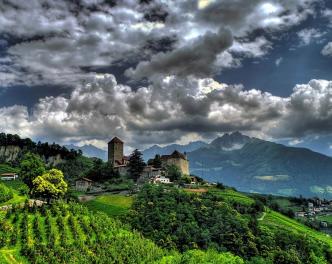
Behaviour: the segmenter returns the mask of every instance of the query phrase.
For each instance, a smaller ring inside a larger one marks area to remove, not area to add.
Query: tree
[[[156,168],[161,168],[162,166],[161,156],[158,154],[156,154],[152,162],[152,166]]]
[[[170,178],[170,181],[177,181],[181,179],[182,175],[182,174],[179,168],[175,165],[168,165],[166,169],[167,177]]]
[[[142,157],[142,153],[138,150],[137,149],[133,151],[129,158],[129,165],[128,163],[129,171],[128,169],[130,177],[136,181],[141,175],[145,166],[145,164]]]
[[[45,165],[41,158],[37,155],[29,152],[29,153],[25,154],[20,164],[20,176],[23,180],[28,186],[31,189],[33,186],[32,181],[38,176],[42,175],[45,171]]]
[[[64,175],[63,175],[62,171],[56,169],[52,169],[47,172],[46,171],[43,175],[39,176],[33,180],[33,186],[32,193],[37,196],[43,197],[48,199],[55,198],[55,199],[64,196],[67,191],[68,187],[68,186],[64,179]]]
[[[93,166],[85,175],[85,177],[95,181],[104,181],[109,180],[115,178],[119,178],[119,176],[120,176],[118,172],[114,170],[113,166],[111,162],[105,162],[105,163],[100,159],[96,159],[94,162]]]

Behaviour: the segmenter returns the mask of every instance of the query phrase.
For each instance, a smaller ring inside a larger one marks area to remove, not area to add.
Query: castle
[[[126,156],[124,156],[124,142],[117,137],[114,137],[108,144],[108,161],[112,163],[114,168],[119,171],[120,174],[125,174],[128,172],[128,168],[129,158]],[[175,150],[172,154],[168,155],[162,155],[161,158],[162,164],[162,168],[164,168],[168,165],[173,165],[177,166],[184,175],[190,175],[189,167],[189,163],[186,154],[183,154]],[[149,178],[161,175],[161,169],[150,166],[146,166],[143,171],[142,178]]]

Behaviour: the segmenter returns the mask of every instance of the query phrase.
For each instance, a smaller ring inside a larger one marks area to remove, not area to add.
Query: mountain
[[[69,149],[80,150],[82,151],[83,155],[87,156],[88,157],[96,157],[101,159],[105,161],[107,160],[107,151],[105,151],[90,144],[89,145],[85,145],[81,147],[72,144],[64,146]]]
[[[197,175],[210,181],[223,183],[237,188],[242,191],[251,192],[269,193],[281,195],[296,195],[328,197],[332,199],[332,158],[309,150],[310,149],[290,147],[280,144],[246,136],[238,132],[227,134],[212,141],[209,145],[191,152],[187,153],[190,163],[190,169],[192,174]]]
[[[157,154],[164,155],[170,154],[175,150],[177,150],[183,153],[184,152],[191,152],[201,148],[204,147],[208,146],[208,144],[202,141],[195,141],[185,145],[175,144],[168,145],[163,147],[157,145],[153,145],[153,146],[143,151],[142,150],[144,160],[148,160],[152,158]]]

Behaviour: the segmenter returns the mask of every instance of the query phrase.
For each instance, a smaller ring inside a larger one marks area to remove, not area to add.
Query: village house
[[[8,181],[16,180],[18,178],[18,174],[16,173],[4,173],[0,175],[1,180]]]
[[[75,184],[75,189],[78,191],[86,191],[90,189],[93,185],[93,181],[87,178],[78,178],[80,179],[76,179]]]
[[[157,176],[155,177],[154,177],[152,182],[155,184],[161,183],[165,184],[169,184],[172,183],[169,178],[168,178],[164,176]]]

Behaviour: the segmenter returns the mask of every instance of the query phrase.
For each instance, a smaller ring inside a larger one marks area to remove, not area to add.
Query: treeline
[[[182,190],[171,187],[154,186],[149,185],[144,187],[138,195],[133,205],[132,212],[128,220],[134,229],[139,231],[146,237],[151,239],[161,246],[182,251],[193,249],[215,249],[220,252],[229,251],[247,260],[247,263],[284,264],[292,263],[296,264],[305,263],[332,263],[332,253],[330,247],[303,234],[299,234],[278,229],[272,229],[259,225],[257,219],[259,214],[264,208],[260,200],[250,205],[236,203],[230,203],[216,193],[212,192],[203,193],[199,195],[187,193]]]
[[[79,150],[77,151],[73,149],[69,150],[65,147],[54,143],[50,145],[48,142],[42,143],[41,142],[35,143],[29,138],[22,139],[19,135],[0,133],[0,146],[16,146],[20,147],[24,151],[28,151],[39,155],[47,159],[52,156],[60,155],[64,159],[74,159],[78,156],[82,155],[82,152]]]

